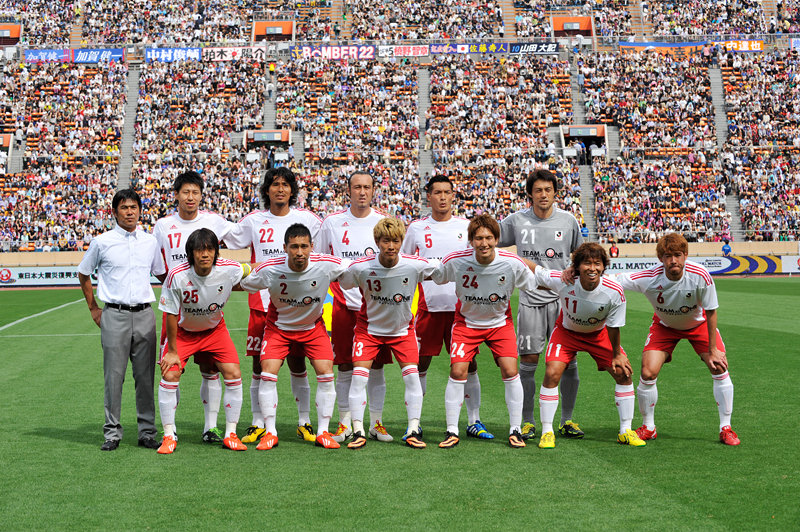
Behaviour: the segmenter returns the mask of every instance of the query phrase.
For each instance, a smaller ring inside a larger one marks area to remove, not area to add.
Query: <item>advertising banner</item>
[[[356,60],[369,60],[377,58],[377,46],[346,46],[348,45],[334,46],[303,45],[291,47],[290,51],[292,58],[317,58],[331,60],[351,59]]]
[[[145,54],[145,58],[146,62],[166,62],[185,61],[189,60],[194,61],[200,61],[202,57],[202,48],[157,48],[153,49],[146,49]]]
[[[117,62],[124,61],[125,56],[125,52],[123,48],[111,48],[109,49],[77,49],[73,50],[73,61],[76,63],[90,63],[107,62],[113,60]]]
[[[24,62],[28,63],[51,62],[70,62],[72,58],[72,50],[68,49],[46,49],[36,50],[28,49],[24,51]]]
[[[639,51],[653,51],[658,53],[675,55],[680,56],[699,52],[706,43],[705,41],[701,42],[688,42],[678,43],[656,42],[632,42],[620,41],[619,44],[620,49],[634,50]]]
[[[690,256],[688,260],[701,264],[713,275],[736,275],[792,273],[800,271],[799,256],[751,255],[744,255],[742,256],[720,257],[696,257]],[[612,258],[608,273],[634,272],[652,267],[660,263],[656,257],[629,257],[627,258]]]
[[[0,267],[0,290],[4,287],[24,287],[47,286],[78,286],[79,284],[77,265],[75,266],[43,266],[21,267]],[[152,275],[150,280],[152,284],[160,284],[160,282]],[[97,281],[95,274],[92,275],[93,283]]]
[[[472,43],[470,44],[436,44],[430,45],[430,54],[458,54],[481,53],[509,53],[509,43]]]
[[[378,53],[379,57],[422,57],[430,55],[430,47],[427,45],[422,45],[416,46],[378,46]]]
[[[764,43],[760,40],[727,40],[725,41],[715,41],[711,44],[719,45],[723,50],[731,52],[764,52]]]
[[[259,47],[215,47],[203,48],[202,53],[202,59],[205,61],[229,61],[238,59],[242,59],[261,62],[265,60],[267,53],[267,49],[264,45]]]
[[[559,43],[511,43],[509,53],[513,55],[520,54],[552,55],[559,55]]]

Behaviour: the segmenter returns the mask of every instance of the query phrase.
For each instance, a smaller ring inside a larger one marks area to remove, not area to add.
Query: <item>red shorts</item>
[[[174,365],[167,371],[180,371],[187,363],[189,358],[193,356],[196,364],[226,363],[239,364],[239,358],[234,344],[223,320],[214,328],[205,331],[191,332],[178,327],[177,342],[177,351],[180,358],[180,366]],[[168,352],[166,343],[162,351],[162,358]]]
[[[670,362],[672,358],[672,353],[678,342],[682,339],[688,339],[697,354],[709,353],[708,334],[708,330],[705,322],[689,330],[678,330],[664,326],[655,315],[653,322],[650,328],[649,334],[646,340],[643,351],[662,351],[668,354],[666,362]],[[717,349],[724,353],[726,350],[724,343],[718,330],[717,331]]]
[[[430,312],[426,310],[418,309],[414,322],[420,357],[430,357],[439,355],[443,344],[448,353],[450,352],[451,336],[455,312]]]
[[[333,360],[334,358],[329,337],[323,321],[319,319],[313,329],[301,331],[282,331],[273,323],[269,323],[264,332],[260,360],[273,359],[284,360],[291,351],[302,354],[311,360]]]
[[[453,326],[451,334],[452,342],[450,350],[451,364],[463,362],[471,362],[477,354],[482,343],[486,343],[490,349],[496,363],[499,357],[509,357],[518,358],[517,343],[513,323],[509,318],[501,327],[486,329],[476,329],[470,328],[462,321],[456,320]]]
[[[377,336],[369,334],[365,329],[359,327],[354,330],[354,338],[352,350],[352,361],[375,361],[380,362],[386,351],[392,352],[399,363],[419,364],[419,356],[414,329],[409,329],[405,336]]]
[[[335,298],[332,307],[331,330],[331,341],[334,354],[334,365],[349,364],[353,362],[354,334],[358,313],[347,308],[346,304]],[[388,348],[383,348],[375,361],[382,364],[392,364],[392,351]]]
[[[255,356],[262,357],[262,345],[266,327],[268,322],[268,312],[255,309],[250,309],[248,325],[246,349],[246,356],[250,357]],[[302,349],[298,349],[292,346],[289,352],[289,356],[304,356]]]
[[[565,329],[559,322],[555,326],[546,349],[546,362],[557,361],[569,364],[576,356],[578,352],[587,352],[595,361],[600,372],[612,367],[614,355],[606,327],[594,333],[578,333]],[[625,350],[620,347],[621,353],[625,354]]]

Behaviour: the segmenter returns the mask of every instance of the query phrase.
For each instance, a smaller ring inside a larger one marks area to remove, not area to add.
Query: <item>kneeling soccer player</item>
[[[240,285],[251,294],[265,289],[269,292],[270,304],[266,317],[261,350],[261,380],[258,397],[266,431],[256,450],[268,450],[277,446],[276,414],[278,401],[277,388],[277,374],[292,349],[308,357],[317,375],[317,388],[316,401],[318,417],[318,432],[315,445],[331,449],[340,447],[328,431],[336,397],[334,385],[333,364],[334,357],[331,345],[322,317],[324,302],[330,283],[338,278],[346,269],[341,258],[323,254],[311,253],[313,244],[310,231],[305,225],[297,223],[288,227],[284,235],[284,254],[261,263]]]
[[[226,430],[223,445],[232,450],[247,450],[235,434],[242,403],[242,386],[238,355],[225,324],[222,310],[229,298],[232,290],[249,271],[249,266],[219,257],[219,241],[211,230],[203,228],[192,232],[186,243],[187,260],[170,271],[163,288],[159,307],[166,315],[167,341],[160,362],[162,377],[159,388],[159,408],[165,435],[157,453],[172,454],[176,446],[174,430],[177,401],[176,394],[182,371],[189,358],[194,356],[196,363],[216,364],[223,376],[225,385],[224,400],[226,419]]]
[[[644,446],[645,442],[631,429],[635,397],[631,376],[633,368],[620,344],[620,329],[625,323],[626,303],[622,287],[614,281],[602,275],[610,263],[605,249],[597,243],[584,243],[574,252],[572,266],[578,277],[578,282],[569,285],[561,280],[562,271],[544,269],[538,265],[534,268],[538,285],[546,287],[559,294],[562,309],[546,349],[546,375],[540,390],[540,416],[543,427],[539,447],[549,449],[555,447],[553,421],[559,402],[558,386],[563,372],[580,351],[588,352],[595,361],[599,371],[608,371],[616,382],[615,401],[620,418],[619,443],[635,446]]]
[[[426,259],[400,253],[406,230],[402,222],[394,218],[383,218],[374,226],[373,235],[379,250],[378,254],[354,260],[338,281],[342,289],[360,287],[364,303],[358,315],[354,332],[352,357],[354,367],[349,396],[349,401],[354,433],[348,448],[355,449],[364,447],[366,440],[363,419],[366,402],[366,388],[369,377],[369,369],[383,346],[391,348],[400,366],[405,387],[405,401],[408,417],[408,426],[404,440],[409,447],[425,448],[419,428],[423,396],[418,370],[419,355],[413,323],[412,302],[418,284],[432,273],[434,268]]]

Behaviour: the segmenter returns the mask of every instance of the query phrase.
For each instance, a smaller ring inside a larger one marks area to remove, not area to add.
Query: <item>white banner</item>
[[[30,267],[0,267],[0,288],[5,287],[63,286],[79,286],[77,266],[32,266]],[[151,284],[161,285],[159,280],[151,275]],[[93,284],[97,282],[96,275],[92,274]]]

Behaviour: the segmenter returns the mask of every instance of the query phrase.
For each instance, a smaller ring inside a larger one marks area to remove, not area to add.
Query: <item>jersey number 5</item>
[[[424,239],[426,248],[432,248],[432,241],[431,234],[425,234]]]

